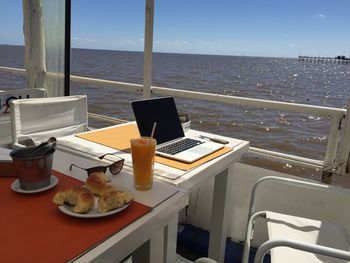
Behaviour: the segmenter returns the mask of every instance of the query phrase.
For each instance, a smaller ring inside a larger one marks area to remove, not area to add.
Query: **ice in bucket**
[[[156,139],[149,137],[140,137],[142,138],[132,139],[131,142],[131,148],[133,169],[134,181],[134,185],[136,189],[144,191],[148,190],[152,187],[153,181],[154,161],[155,155]]]

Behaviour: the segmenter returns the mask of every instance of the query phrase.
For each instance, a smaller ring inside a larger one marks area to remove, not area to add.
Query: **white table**
[[[73,260],[76,262],[118,262],[124,259],[133,252],[133,262],[175,262],[178,214],[188,203],[188,193],[173,186],[156,180],[153,187],[150,191],[137,191],[133,186],[132,176],[128,176],[132,172],[130,167],[125,166],[119,175],[111,175],[108,171],[108,175],[112,178],[112,183],[126,188],[131,191],[135,201],[154,208],[152,210],[123,229],[92,249]],[[73,153],[58,150],[55,152],[54,159],[53,169],[83,181],[86,181],[86,172],[78,169],[69,170],[70,164],[76,164],[83,167],[91,167],[111,162],[109,161],[101,161],[96,158],[80,156]]]
[[[197,187],[203,182],[215,177],[210,232],[209,249],[208,256],[213,259],[219,262],[223,262],[228,225],[230,213],[230,207],[228,203],[230,199],[231,195],[230,191],[232,182],[234,163],[241,158],[242,155],[248,151],[249,147],[249,142],[193,130],[190,130],[187,134],[191,135],[195,137],[201,135],[223,139],[229,142],[228,146],[233,147],[233,150],[202,165],[189,171],[184,171],[161,164],[155,164],[155,178],[181,188],[187,191],[191,191]],[[58,147],[63,151],[74,152],[83,156],[85,155],[100,156],[108,152],[113,152],[125,159],[126,166],[132,166],[130,154],[118,151],[114,149],[85,140],[72,135],[64,137],[58,139]],[[120,124],[124,126],[129,124]]]

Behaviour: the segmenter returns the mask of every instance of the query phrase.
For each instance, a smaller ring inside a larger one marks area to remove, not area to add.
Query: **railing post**
[[[143,99],[150,98],[151,91],[152,71],[152,59],[153,37],[153,32],[154,10],[154,0],[146,0],[145,17],[145,28],[144,51],[144,70],[143,93]]]
[[[350,173],[350,121],[350,98],[349,100],[347,110],[344,123],[344,128],[342,138],[342,142],[340,146],[339,157],[337,161],[338,166],[337,173],[341,175],[349,175]]]
[[[333,173],[335,172],[334,168],[336,167],[336,156],[338,143],[339,139],[340,129],[340,125],[343,118],[343,115],[339,115],[337,116],[332,116],[332,120],[329,134],[328,139],[327,147],[324,161],[324,165],[322,177],[322,182],[324,183],[331,184]]]

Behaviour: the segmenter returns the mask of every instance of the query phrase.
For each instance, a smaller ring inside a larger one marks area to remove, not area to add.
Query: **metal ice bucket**
[[[42,156],[34,157],[26,157],[26,152],[30,152],[32,147],[28,147],[21,149],[15,150],[10,153],[10,155],[12,158],[16,174],[18,177],[19,182],[22,188],[26,190],[34,190],[42,188],[50,184],[53,159],[55,149],[53,148],[46,154]]]

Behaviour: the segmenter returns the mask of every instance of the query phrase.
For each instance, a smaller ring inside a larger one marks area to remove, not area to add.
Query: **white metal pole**
[[[27,82],[28,88],[42,88],[46,89],[45,79],[46,77],[45,51],[44,36],[43,17],[42,2],[41,0],[23,0],[23,8],[24,28],[25,50],[25,65],[27,78]]]
[[[144,74],[143,97],[144,99],[149,98],[150,98],[151,91],[152,73],[152,60],[153,38],[153,32],[154,10],[154,0],[146,0],[145,17],[145,28],[144,51]]]

